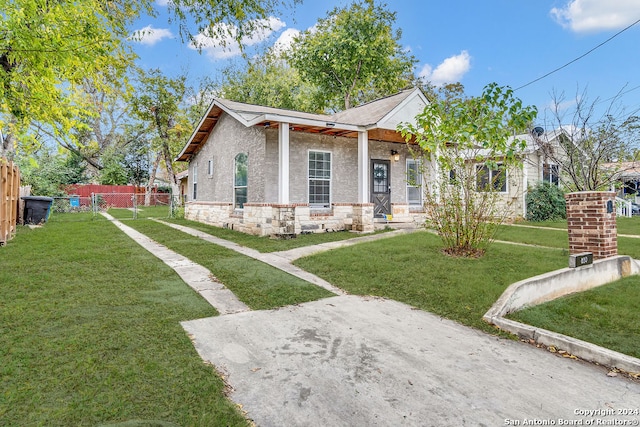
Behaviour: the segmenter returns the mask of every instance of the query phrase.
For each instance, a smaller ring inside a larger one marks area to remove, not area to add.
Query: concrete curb
[[[249,307],[243,303],[228,289],[214,277],[208,269],[198,264],[158,243],[141,233],[117,220],[106,212],[101,214],[108,219],[117,227],[136,242],[171,268],[194,290],[198,293],[222,315],[250,311]]]
[[[567,268],[533,277],[510,285],[496,302],[483,316],[483,320],[511,333],[547,346],[553,346],[585,360],[632,373],[640,373],[640,359],[617,352],[568,336],[508,319],[503,316],[529,306],[534,306],[562,296],[600,286],[630,275],[640,274],[638,262],[627,256],[618,256],[596,261],[593,265],[576,268]]]

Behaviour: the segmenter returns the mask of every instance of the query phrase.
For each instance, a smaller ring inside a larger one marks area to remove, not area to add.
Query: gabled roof
[[[369,139],[397,142],[404,142],[400,134],[393,129],[378,125],[401,109],[410,99],[418,99],[418,104],[426,105],[427,101],[420,89],[411,89],[331,115],[308,113],[244,103],[222,99],[215,99],[178,156],[177,160],[186,161],[199,150],[200,146],[205,143],[223,113],[227,113],[246,127],[257,126],[276,128],[282,123],[288,123],[292,131],[356,138],[359,132],[369,131]]]

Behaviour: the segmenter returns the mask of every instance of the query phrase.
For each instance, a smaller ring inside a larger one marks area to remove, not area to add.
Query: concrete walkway
[[[102,213],[103,216],[112,221],[112,223],[135,241],[174,270],[189,286],[197,292],[217,310],[222,315],[247,311],[250,309],[243,303],[228,289],[214,277],[208,269],[192,261],[156,242],[132,228],[125,225],[107,213]]]
[[[497,338],[392,300],[348,295],[320,278],[311,279],[340,296],[274,310],[240,312],[236,314],[182,322],[202,358],[217,367],[232,390],[230,398],[241,406],[258,426],[386,426],[395,425],[428,426],[569,425],[624,425],[638,425],[640,415],[622,415],[617,410],[640,409],[640,383],[619,377],[608,377],[605,368],[560,357],[520,342]],[[264,254],[186,227],[165,223],[180,230],[268,263],[306,280],[307,273],[290,264],[290,260],[318,251],[354,243],[342,242],[280,253]],[[115,220],[116,225],[161,259],[171,261],[176,254],[149,239]],[[183,257],[174,266],[189,270]]]

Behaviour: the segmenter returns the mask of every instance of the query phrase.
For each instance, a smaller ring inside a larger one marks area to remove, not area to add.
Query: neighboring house
[[[282,235],[339,230],[372,231],[376,218],[410,222],[423,215],[420,161],[413,158],[404,139],[396,130],[398,123],[411,122],[426,107],[427,99],[419,89],[409,90],[331,115],[313,114],[253,105],[220,99],[214,100],[176,160],[189,161],[187,201],[185,207],[186,218],[257,235]]]
[[[179,193],[180,198],[183,203],[186,202],[188,190],[188,170],[186,170],[176,174],[176,180],[178,181],[178,185],[180,194]]]
[[[562,186],[562,172],[559,166],[555,163],[545,154],[550,147],[554,147],[555,151],[559,149],[559,139],[563,133],[562,129],[544,133],[541,128],[536,128],[537,133],[523,134],[515,136],[518,140],[524,140],[526,144],[525,148],[519,153],[522,159],[522,168],[511,168],[505,171],[501,170],[490,170],[481,163],[476,163],[476,169],[478,173],[478,186],[486,185],[485,181],[492,182],[497,174],[505,173],[506,177],[495,180],[496,186],[492,189],[501,195],[500,199],[503,204],[508,204],[508,219],[514,220],[526,217],[526,197],[528,190],[534,187],[541,182],[547,182],[553,185]],[[494,159],[499,166],[499,159]]]

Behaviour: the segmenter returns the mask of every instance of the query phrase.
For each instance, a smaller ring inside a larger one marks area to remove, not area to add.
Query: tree
[[[270,53],[266,53],[251,60],[244,67],[232,66],[223,69],[223,80],[218,89],[220,96],[240,102],[286,109],[316,113],[323,112],[326,100],[318,88],[308,83],[302,81],[297,70],[288,65],[285,59],[281,59]]]
[[[295,38],[288,59],[291,65],[299,71],[301,79],[318,87],[334,109],[348,108],[395,92],[406,87],[413,79],[413,67],[416,60],[406,52],[399,43],[401,31],[392,29],[397,15],[385,9],[386,5],[378,6],[371,0],[363,0],[343,9],[335,8],[312,29],[305,31]]]
[[[129,36],[129,24],[145,13],[154,15],[153,0],[62,0],[54,1],[32,0],[0,0],[0,104],[0,126],[3,136],[0,140],[0,157],[12,153],[18,142],[28,143],[32,135],[27,131],[32,120],[50,126],[57,135],[65,135],[72,129],[83,128],[83,117],[95,115],[94,105],[76,94],[76,89],[88,80],[99,85],[98,89],[108,93],[112,88],[121,86],[127,72],[136,59],[127,43]],[[243,37],[268,25],[267,17],[280,6],[294,4],[297,0],[173,0],[168,3],[172,20],[178,22],[183,38],[197,42],[198,38],[191,30],[193,21],[197,26],[197,31],[219,40],[231,34],[239,44]]]
[[[597,115],[599,99],[588,101],[586,90],[576,96],[574,108],[569,110],[563,109],[567,104],[563,94],[553,94],[552,117],[544,126],[557,129],[552,133],[534,134],[537,147],[542,153],[546,161],[558,165],[561,172],[560,178],[564,187],[570,191],[596,191],[609,190],[617,181],[620,172],[624,170],[622,162],[635,160],[634,154],[638,149],[640,141],[640,117],[634,114],[629,114],[617,105],[622,91],[613,97],[602,114]],[[555,144],[551,137],[559,141]],[[611,166],[612,162],[618,166]]]
[[[509,212],[509,201],[502,199],[501,192],[506,188],[508,177],[522,165],[521,153],[526,143],[512,136],[531,125],[537,113],[535,107],[522,105],[521,101],[513,96],[513,90],[493,83],[486,86],[481,96],[468,98],[460,95],[455,86],[453,93],[446,91],[438,98],[434,98],[416,118],[416,125],[404,124],[398,127],[407,141],[413,139],[421,149],[415,153],[431,163],[429,183],[424,192],[425,208],[429,219],[428,225],[433,226],[443,241],[446,253],[456,256],[481,256],[489,245],[498,226]]]
[[[29,157],[21,156],[17,158],[21,173],[22,183],[31,187],[31,194],[35,195],[57,197],[65,195],[64,186],[72,184],[85,183],[88,181],[85,172],[86,168],[86,164],[82,158],[70,152],[53,154],[46,149]]]
[[[61,1],[52,2],[37,0],[0,0],[0,100],[0,126],[9,137],[1,148],[4,153],[11,151],[18,138],[26,138],[29,124],[34,120],[52,125],[56,132],[67,132],[78,124],[77,118],[90,111],[92,107],[73,95],[76,89],[89,79],[100,83],[102,90],[117,85],[128,65],[132,63],[133,58],[125,42],[128,32],[127,25],[144,10],[150,10],[151,2],[147,0],[134,2],[122,0],[105,2],[97,0]]]
[[[160,161],[164,161],[164,166],[168,175],[173,194],[179,194],[178,185],[174,168],[174,159],[184,144],[184,138],[191,126],[188,120],[186,112],[181,106],[187,92],[186,79],[184,75],[174,79],[164,76],[159,69],[141,73],[138,84],[137,96],[132,97],[131,104],[134,113],[147,125],[147,129],[152,132],[151,145],[154,160],[147,188],[147,195],[144,202],[147,204]]]

